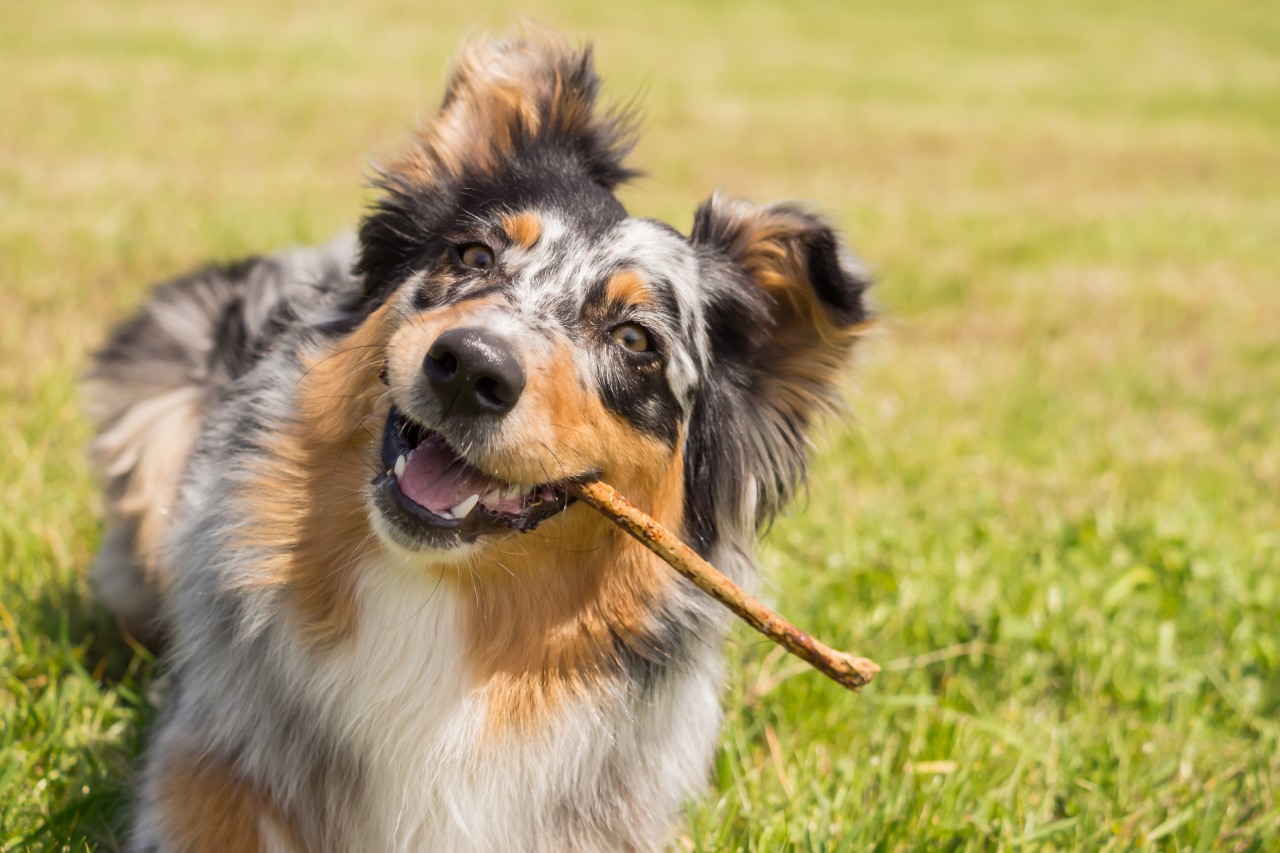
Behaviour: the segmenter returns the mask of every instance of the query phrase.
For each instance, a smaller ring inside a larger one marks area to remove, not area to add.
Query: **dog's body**
[[[385,192],[354,240],[205,271],[163,286],[101,353],[92,380],[101,432],[94,447],[111,497],[111,525],[94,573],[108,603],[133,630],[164,635],[174,684],[152,740],[132,845],[138,850],[650,850],[662,846],[683,800],[703,787],[718,734],[723,616],[702,594],[587,508],[570,502],[564,484],[600,475],[739,580],[750,581],[755,532],[779,510],[802,475],[808,425],[830,403],[836,378],[865,319],[864,281],[825,223],[795,209],[712,199],[700,209],[689,239],[660,223],[628,217],[611,192],[628,176],[626,122],[598,109],[590,57],[541,34],[524,42],[478,44],[462,55],[439,115],[380,182]]]

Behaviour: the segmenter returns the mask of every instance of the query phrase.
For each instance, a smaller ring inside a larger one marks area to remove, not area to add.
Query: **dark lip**
[[[386,420],[381,453],[383,472],[373,479],[376,507],[392,525],[395,536],[410,547],[448,547],[459,542],[472,542],[483,536],[514,531],[529,532],[566,509],[577,500],[568,493],[566,485],[570,482],[589,477],[590,473],[548,485],[556,499],[531,506],[519,514],[499,512],[478,503],[464,519],[441,517],[406,497],[392,472],[397,458],[410,452],[424,436],[438,434],[408,417],[396,407],[392,407]],[[454,453],[466,460],[450,446]]]

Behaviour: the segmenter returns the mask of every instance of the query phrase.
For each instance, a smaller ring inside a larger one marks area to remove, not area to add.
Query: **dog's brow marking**
[[[504,217],[501,224],[505,232],[515,244],[527,249],[532,248],[538,241],[542,234],[542,224],[540,218],[534,213],[529,210]]]
[[[633,270],[622,270],[612,275],[609,279],[606,286],[606,295],[609,302],[630,305],[648,305],[653,301],[653,297],[642,277]]]

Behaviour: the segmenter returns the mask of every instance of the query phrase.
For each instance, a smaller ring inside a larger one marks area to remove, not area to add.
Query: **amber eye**
[[[474,243],[460,248],[458,255],[459,259],[464,266],[483,271],[491,270],[495,263],[494,251],[484,244]]]
[[[638,353],[650,351],[652,347],[647,332],[641,327],[632,323],[623,323],[611,330],[611,337],[627,350]]]

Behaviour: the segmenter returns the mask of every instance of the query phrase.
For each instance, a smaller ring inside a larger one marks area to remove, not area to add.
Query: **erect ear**
[[[526,22],[523,38],[500,40],[479,40],[464,47],[457,56],[438,115],[420,130],[418,145],[409,158],[420,157],[416,165],[433,173],[443,171],[456,177],[500,170],[514,157],[539,143],[556,142],[573,155],[589,178],[609,190],[638,174],[623,163],[634,145],[635,115],[627,110],[602,107],[599,102],[601,80],[595,72],[591,46],[575,48],[555,32]]]
[[[463,47],[457,56],[439,111],[422,125],[405,154],[380,170],[374,184],[383,192],[361,225],[361,258],[356,272],[366,276],[368,296],[381,297],[419,262],[439,230],[447,225],[460,197],[487,183],[528,184],[531,173],[547,163],[550,152],[585,180],[609,191],[638,174],[623,162],[634,145],[634,114],[599,104],[600,78],[596,75],[590,47],[575,48],[552,31],[526,24],[523,38],[499,40],[481,39]]]
[[[760,206],[716,195],[699,207],[690,240],[702,255],[712,367],[701,410],[695,416],[691,437],[702,431],[719,431],[700,440],[719,443],[714,451],[691,446],[691,454],[710,453],[695,462],[703,468],[689,473],[722,484],[735,482],[738,487],[719,495],[720,507],[706,507],[694,516],[721,515],[717,527],[765,524],[781,509],[802,478],[809,448],[808,434],[815,417],[836,407],[838,382],[857,338],[870,328],[872,320],[865,296],[870,280],[827,222],[790,204]]]

